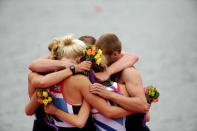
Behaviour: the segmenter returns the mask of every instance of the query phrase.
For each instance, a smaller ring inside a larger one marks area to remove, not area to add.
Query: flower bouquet
[[[150,102],[150,105],[153,101],[155,103],[159,101],[159,99],[158,99],[160,95],[160,94],[154,86],[148,86],[144,88],[146,98],[149,104]]]
[[[52,102],[52,96],[47,89],[39,88],[36,93],[37,98],[37,102],[40,104],[42,104],[46,106],[47,104],[51,104]],[[49,123],[53,121],[53,120],[52,116],[48,114],[45,114],[45,117],[46,121],[44,121],[48,124],[51,124]]]
[[[101,57],[102,53],[101,49],[99,49],[95,46],[97,45],[88,45],[83,51],[83,58],[88,61],[94,62],[98,65],[100,65],[102,58]]]
[[[91,82],[94,83],[96,82],[95,75],[94,77],[94,72],[101,72],[105,70],[105,63],[104,65],[102,61],[104,61],[106,60],[102,58],[104,58],[102,55],[102,50],[96,47],[96,45],[88,45],[83,51],[83,58],[84,60],[91,61],[92,63],[92,69],[90,71],[86,71],[82,72],[82,74],[88,76]],[[100,83],[106,86],[111,86],[111,80],[107,80],[102,83]]]
[[[148,86],[144,88],[145,95],[148,103],[150,104],[154,102],[155,103],[159,101],[159,99],[158,99],[160,95],[160,94],[154,86]],[[144,116],[143,125],[145,125],[147,121],[147,116],[146,115]]]
[[[52,102],[52,98],[51,94],[45,89],[41,88],[39,89],[38,89],[36,93],[37,97],[37,100],[39,104],[43,104],[46,105],[51,103]]]

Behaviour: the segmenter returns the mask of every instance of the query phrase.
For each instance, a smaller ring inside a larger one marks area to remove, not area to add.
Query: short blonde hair
[[[82,50],[86,48],[86,44],[82,41],[77,39],[74,39],[71,35],[67,35],[67,36],[61,38],[57,38],[53,39],[51,43],[50,42],[48,49],[49,47],[50,53],[51,51],[50,55],[52,59],[63,59],[61,58],[65,57],[69,59],[74,59],[78,57],[82,56]]]

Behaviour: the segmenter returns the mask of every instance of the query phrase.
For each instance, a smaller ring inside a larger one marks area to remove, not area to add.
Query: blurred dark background
[[[97,38],[104,33],[112,32],[118,35],[122,42],[124,51],[137,53],[141,60],[136,65],[143,78],[144,85],[155,85],[161,93],[161,95],[159,103],[153,104],[151,110],[151,121],[148,125],[152,131],[196,131],[197,127],[197,106],[196,102],[197,98],[197,33],[197,0],[103,0],[0,0],[0,57],[1,55],[0,74],[0,131],[8,131],[12,130],[19,131],[27,131],[31,130],[34,117],[29,117],[24,114],[24,105],[28,102],[27,91],[27,83],[28,65],[33,60],[48,54],[47,46],[53,37],[66,35],[71,32],[76,37],[84,35],[92,35]]]

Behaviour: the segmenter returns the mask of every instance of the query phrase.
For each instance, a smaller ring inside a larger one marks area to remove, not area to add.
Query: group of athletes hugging
[[[76,39],[69,35],[64,37],[54,38],[48,46],[49,51],[49,55],[33,61],[29,66],[30,72],[28,76],[28,94],[30,99],[25,108],[25,112],[27,115],[31,115],[35,114],[35,118],[33,126],[33,131],[52,131],[56,130],[63,131],[122,131],[150,131],[145,122],[150,120],[149,110],[150,106],[146,99],[140,74],[134,66],[134,65],[138,60],[138,56],[132,53],[122,52],[122,44],[118,37],[112,33],[107,33],[100,36],[97,40],[91,36],[83,36],[77,39]],[[83,50],[90,45],[96,45],[97,48],[102,50],[101,59],[99,64],[83,59]],[[44,105],[37,102],[37,92],[40,88],[48,90],[52,95],[52,104]],[[93,71],[95,80],[94,82],[81,72],[89,71]],[[52,121],[46,121],[46,114],[50,114],[52,117]],[[110,86],[104,85],[105,81],[110,81]],[[99,70],[94,70],[96,65]]]

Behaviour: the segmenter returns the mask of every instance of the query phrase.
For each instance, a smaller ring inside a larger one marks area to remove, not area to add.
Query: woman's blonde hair
[[[54,38],[50,44],[49,44],[48,48],[50,52],[50,59],[60,60],[61,59],[64,57],[66,57],[68,59],[75,59],[75,58],[83,56],[83,52],[82,50],[86,48],[86,44],[82,41],[77,39],[73,39],[73,37],[69,35],[66,36],[62,38]],[[101,61],[100,65],[94,64],[93,69],[97,72],[101,72],[105,71],[107,66],[105,57],[102,53],[101,57]]]
[[[68,35],[62,38],[57,38],[53,39],[51,43],[49,44],[48,48],[50,52],[50,55],[51,59],[56,59],[58,60],[63,58],[64,57],[65,57],[69,59],[74,59],[78,57],[82,56],[82,50],[86,48],[86,44],[82,41],[77,39],[75,39],[70,35]]]

